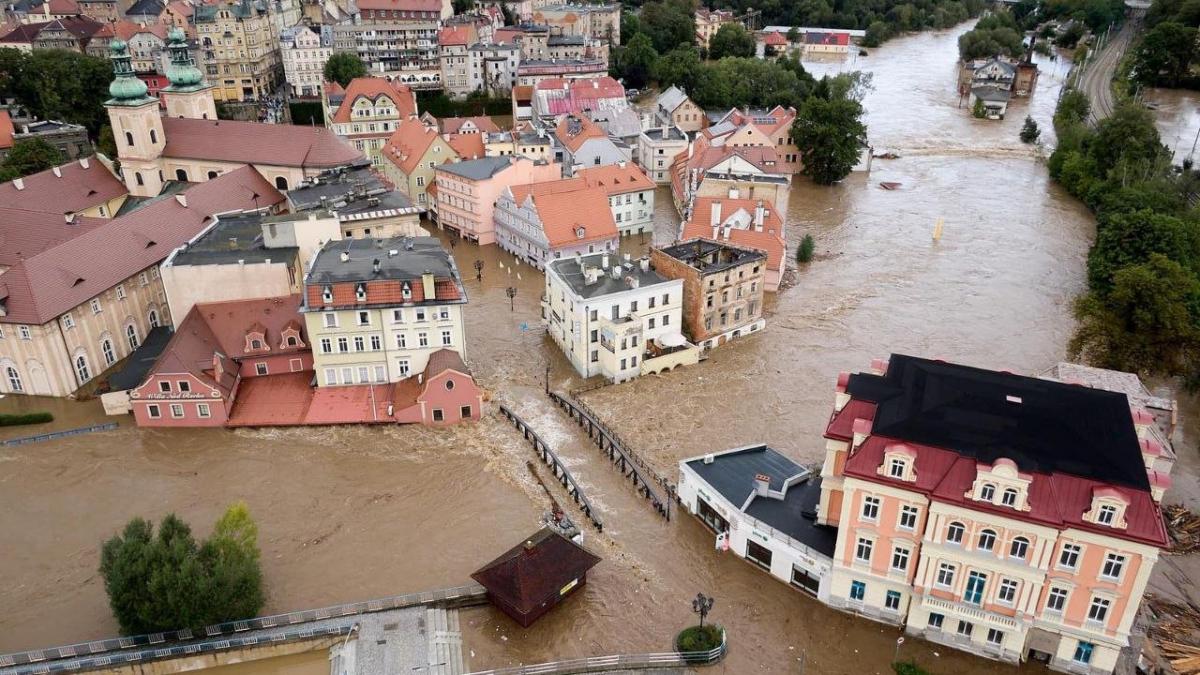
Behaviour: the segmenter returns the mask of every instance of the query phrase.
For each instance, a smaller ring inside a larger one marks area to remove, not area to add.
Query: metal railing
[[[727,654],[727,637],[722,629],[722,641],[715,649],[704,652],[671,652],[590,657],[473,672],[468,675],[566,675],[577,673],[605,672],[610,670],[627,669],[706,666],[719,662]]]
[[[198,630],[189,629],[100,640],[30,651],[0,655],[0,668],[83,657],[95,657],[142,648],[155,652],[180,648],[182,654],[193,653],[185,650],[195,648],[197,641],[216,639],[256,630],[276,628],[336,618],[444,602],[467,605],[486,603],[486,590],[478,584],[467,585],[388,597],[379,599],[241,620],[211,625]]]
[[[100,424],[60,431],[58,431],[0,441],[0,446],[14,446],[71,436],[100,431],[107,431],[116,429],[119,425],[115,422]]]

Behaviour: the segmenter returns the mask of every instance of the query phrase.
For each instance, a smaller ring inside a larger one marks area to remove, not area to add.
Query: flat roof
[[[1009,373],[894,354],[884,376],[861,372],[850,376],[846,390],[853,398],[877,404],[871,434],[942,448],[990,465],[1000,458],[1010,458],[1022,471],[1067,474],[1148,491],[1149,483],[1126,394]]]
[[[472,180],[484,180],[490,178],[500,171],[509,166],[514,160],[512,156],[499,156],[495,157],[487,157],[471,160],[443,164],[437,167],[437,171],[442,171]]]
[[[328,209],[336,211],[341,217],[374,211],[393,210],[403,213],[419,213],[423,210],[417,207],[402,193],[391,189],[374,174],[367,164],[326,171],[289,191],[287,197],[294,210],[299,212],[317,209]]]
[[[632,288],[625,279],[630,278],[637,280],[639,288],[673,282],[652,269],[642,270],[639,260],[624,263],[616,253],[610,254],[597,253],[575,258],[569,258],[552,261],[546,268],[569,287],[575,295],[587,299],[628,291]],[[583,268],[597,269],[602,273],[595,282],[587,284],[584,274]],[[622,264],[621,276],[615,279],[611,276],[613,267]],[[604,258],[608,259],[609,269],[604,269]]]
[[[313,260],[306,283],[311,284],[347,282],[381,279],[418,279],[427,271],[440,278],[453,278],[457,284],[459,280],[458,271],[450,255],[443,247],[440,240],[434,237],[396,237],[385,239],[349,239],[332,241],[326,244]],[[373,270],[376,259],[381,264],[378,275]],[[350,254],[345,262],[340,256],[343,252]]]
[[[660,248],[663,253],[684,263],[704,274],[712,274],[756,261],[765,261],[767,256],[760,250],[744,248],[720,242],[699,238]]]
[[[298,247],[268,248],[264,245],[261,226],[268,217],[260,213],[244,213],[219,216],[210,228],[194,241],[187,244],[175,254],[171,261],[172,266],[189,266],[246,263],[261,263],[267,260],[284,263],[289,262],[298,255]]]

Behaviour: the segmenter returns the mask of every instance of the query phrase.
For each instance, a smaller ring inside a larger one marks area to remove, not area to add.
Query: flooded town
[[[536,672],[619,672],[567,662],[610,655],[670,655],[673,672],[883,674],[904,663],[930,673],[1135,672],[1151,620],[1138,611],[1144,593],[1193,604],[1198,556],[1173,554],[1162,505],[1200,509],[1199,404],[1177,378],[1069,365],[1076,298],[1087,292],[1098,217],[1046,170],[1056,139],[1053,117],[1075,69],[1070,49],[1035,55],[1036,83],[997,119],[980,119],[960,89],[960,39],[976,21],[895,36],[877,47],[805,54],[802,67],[817,79],[855,72],[871,75],[861,100],[866,162],[828,186],[785,167],[789,129],[778,144],[764,131],[780,113],[739,104],[682,136],[663,181],[648,158],[609,160],[603,142],[628,151],[603,87],[557,73],[549,94],[514,70],[511,115],[493,115],[510,150],[493,152],[488,130],[445,132],[413,95],[410,116],[372,136],[346,111],[419,81],[343,85],[314,127],[225,120],[238,95],[215,105],[187,47],[207,40],[206,3],[186,3],[181,29],[160,27],[166,73],[149,92],[125,50],[142,32],[111,39],[105,98],[120,161],[119,191],[63,219],[51,180],[76,172],[53,168],[0,186],[0,366],[8,367],[0,416],[52,415],[52,421],[0,427],[0,672],[400,673],[520,673],[519,665],[561,663]],[[203,623],[135,631],[119,613],[101,560],[131,519],[177,515],[200,538],[237,502],[254,517],[264,601],[226,636]],[[657,256],[688,260],[685,242],[701,242],[738,257],[756,282],[745,332],[706,332],[687,313],[703,316],[702,298]],[[1200,120],[1196,91],[1165,88],[1144,95],[1176,163],[1190,157]],[[504,52],[505,16],[440,17],[432,33],[454,49],[458,30],[488,40],[462,42],[462,54]],[[725,630],[711,664],[678,646],[677,635],[698,620],[697,593],[714,600],[699,618]],[[539,565],[522,588],[553,587],[540,608],[515,609],[492,579]],[[345,167],[375,176],[369,206],[323,192]],[[636,230],[616,216],[628,170],[653,204]],[[658,90],[633,97],[634,138],[658,127]],[[110,283],[94,287],[111,247],[137,248]],[[718,136],[723,125],[767,138],[758,155]],[[143,304],[130,323],[96,308],[111,295]],[[304,617],[317,632],[275,635],[300,611],[368,604]],[[113,386],[166,325],[173,327],[124,388]],[[1018,138],[1027,115],[1042,128],[1038,144]],[[426,309],[440,322],[428,334],[395,327],[424,321]],[[53,224],[25,201],[44,189]],[[540,22],[553,24],[555,5],[533,2]],[[365,327],[381,327],[384,345],[364,346]],[[514,242],[531,226],[546,251]],[[48,264],[40,253],[64,247],[71,261]],[[749,33],[770,49],[772,32],[760,24]],[[112,164],[69,157],[89,173]],[[441,146],[458,161],[427,161]],[[253,632],[256,642],[211,646]],[[550,35],[547,54],[573,42]],[[704,153],[722,154],[718,163],[692,165]],[[395,348],[400,359],[358,357]]]

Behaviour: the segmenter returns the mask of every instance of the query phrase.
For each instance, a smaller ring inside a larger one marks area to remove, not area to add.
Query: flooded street
[[[1162,142],[1171,152],[1175,162],[1179,163],[1188,158],[1195,159],[1195,151],[1200,148],[1197,141],[1200,130],[1200,92],[1183,89],[1170,89],[1148,88],[1142,91],[1142,99],[1150,108],[1155,117]]]
[[[769,302],[766,331],[721,348],[698,366],[589,392],[583,397],[660,472],[674,478],[678,459],[763,441],[803,463],[820,462],[837,372],[867,368],[871,358],[902,351],[1029,374],[1064,359],[1072,298],[1084,288],[1084,263],[1095,225],[1086,209],[1049,181],[1044,164],[1016,136],[1028,109],[1046,132],[1066,64],[1046,63],[1034,97],[1016,102],[1003,122],[976,120],[957,104],[954,63],[962,27],[895,40],[850,65],[875,72],[874,89],[865,100],[872,143],[902,155],[829,189],[798,179],[792,191],[787,233],[792,250],[807,232],[816,238],[818,260],[799,273],[797,285]],[[493,414],[477,424],[442,431],[415,427],[223,431],[139,431],[124,417],[117,431],[0,450],[0,652],[99,638],[117,633],[97,571],[100,545],[134,515],[154,519],[174,510],[205,536],[228,502],[245,498],[258,521],[270,613],[462,584],[471,572],[536,529],[547,499],[525,464],[536,457],[518,433]],[[469,610],[461,616],[469,667],[479,669],[587,655],[669,650],[674,633],[694,620],[689,602],[699,590],[718,598],[710,618],[729,629],[731,652],[714,673],[885,673],[893,657],[898,629],[843,615],[776,581],[732,555],[715,553],[711,533],[689,516],[661,520],[541,391],[548,366],[552,386],[564,390],[579,383],[539,324],[543,276],[493,247],[458,244],[453,250],[461,271],[482,260],[484,281],[467,280],[467,359],[493,399],[507,402],[559,452],[602,513],[606,532],[587,531],[586,545],[603,557],[581,592],[527,630],[492,609]],[[1010,667],[910,639],[899,652],[937,673],[1041,673],[1041,666]],[[99,404],[9,398],[0,409],[51,409],[61,429],[103,420]],[[655,241],[669,243],[679,225],[667,190],[658,191]],[[1196,495],[1197,461],[1188,452],[1175,483]],[[937,219],[945,219],[944,237],[933,243],[930,234]],[[623,243],[634,254],[650,243],[635,237]],[[517,290],[513,311],[504,292],[509,285]],[[880,180],[902,183],[896,191],[881,190]],[[309,672],[310,660],[298,659],[296,672]],[[844,66],[816,64],[817,74]],[[1196,429],[1194,411],[1183,422]]]

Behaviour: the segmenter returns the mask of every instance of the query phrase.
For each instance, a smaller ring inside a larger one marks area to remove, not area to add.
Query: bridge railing
[[[625,669],[704,666],[715,664],[727,654],[727,639],[723,630],[721,645],[709,651],[693,652],[675,652],[598,656],[495,669],[475,672],[468,675],[567,675],[577,673],[604,672],[612,670]]]

